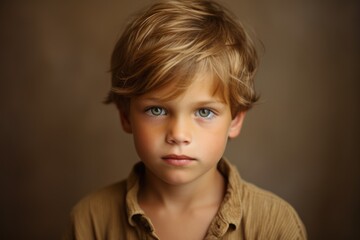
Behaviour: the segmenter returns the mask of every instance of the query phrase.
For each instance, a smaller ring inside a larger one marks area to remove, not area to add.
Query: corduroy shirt
[[[272,193],[261,189],[241,179],[236,167],[223,158],[218,164],[218,168],[225,178],[227,183],[225,196],[216,215],[209,226],[205,239],[224,239],[228,240],[255,239],[284,239],[288,240],[295,239],[306,239],[306,232],[303,224],[294,209],[286,202]],[[63,240],[118,240],[122,239],[133,240],[149,240],[159,239],[151,221],[140,207],[137,200],[140,179],[144,172],[144,167],[143,163],[137,163],[127,180],[119,182],[87,196],[72,209],[70,225],[64,236]]]

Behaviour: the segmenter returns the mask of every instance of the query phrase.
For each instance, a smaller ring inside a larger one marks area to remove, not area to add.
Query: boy
[[[172,239],[306,239],[305,229],[293,208],[281,199],[242,180],[237,171],[223,156],[228,139],[235,138],[240,132],[246,112],[258,99],[254,90],[253,81],[257,66],[257,55],[253,44],[241,25],[221,6],[212,0],[169,0],[154,4],[129,24],[114,49],[111,63],[112,87],[107,99],[107,103],[115,103],[119,111],[123,130],[133,135],[136,151],[141,161],[135,165],[128,179],[92,194],[81,201],[73,210],[71,226],[64,239]]]

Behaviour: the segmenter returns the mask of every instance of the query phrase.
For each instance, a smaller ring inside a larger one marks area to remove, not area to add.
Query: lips
[[[161,158],[165,160],[167,159],[182,160],[195,160],[195,159],[185,155],[180,155],[170,154],[172,155],[167,155]]]
[[[190,164],[196,159],[185,155],[179,155],[171,154],[162,157],[163,160],[170,165],[177,166],[185,166]]]

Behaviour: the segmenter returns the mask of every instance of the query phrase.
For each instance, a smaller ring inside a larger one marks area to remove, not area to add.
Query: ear
[[[132,133],[132,129],[130,119],[129,121],[129,116],[128,112],[122,111],[124,110],[119,110],[119,112],[121,123],[123,129],[126,133],[130,133],[130,134]]]
[[[246,111],[239,111],[232,120],[230,126],[228,136],[230,139],[233,138],[237,137],[240,133],[243,123],[246,113]]]

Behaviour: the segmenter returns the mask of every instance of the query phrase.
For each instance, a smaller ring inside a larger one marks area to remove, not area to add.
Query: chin
[[[194,181],[194,178],[189,176],[184,176],[184,174],[174,175],[176,174],[171,174],[171,176],[164,176],[161,180],[166,183],[173,186],[178,186],[185,185]]]

